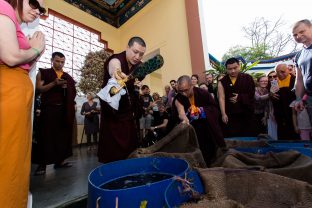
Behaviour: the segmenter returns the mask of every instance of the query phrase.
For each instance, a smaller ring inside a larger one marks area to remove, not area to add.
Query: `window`
[[[64,71],[68,73],[73,77],[76,82],[79,82],[81,73],[80,71],[84,63],[85,57],[90,51],[97,51],[107,47],[106,44],[99,41],[99,35],[76,24],[68,21],[56,14],[52,13],[45,19],[40,19],[40,30],[45,34],[46,40],[46,47],[45,52],[42,56],[38,62],[37,67],[40,68],[51,68],[51,59],[52,53],[57,51],[62,52],[65,56],[66,60],[64,68]]]

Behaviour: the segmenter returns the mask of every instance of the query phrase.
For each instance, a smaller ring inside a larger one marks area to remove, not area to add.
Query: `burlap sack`
[[[295,151],[286,151],[277,153],[271,152],[266,153],[268,154],[261,154],[245,153],[232,149],[231,149],[216,161],[211,167],[237,168],[242,169],[251,169],[273,173],[277,174],[291,178],[301,180],[312,184],[312,160],[310,157],[303,155],[299,152]]]
[[[242,140],[234,138],[226,138],[225,140],[227,148],[235,148],[239,147],[243,148],[254,147],[265,147],[269,146],[268,141],[272,140],[272,139],[269,135],[265,134],[259,134],[256,139],[257,140]]]
[[[243,148],[254,147],[264,147],[268,146],[267,142],[264,140],[247,141],[233,140],[225,140],[226,146],[229,148],[235,148],[239,147]]]
[[[197,137],[195,131],[191,125],[180,124],[174,128],[169,134],[153,145],[146,148],[139,148],[129,155],[129,158],[154,157],[169,157],[185,159],[189,163],[190,167],[196,167],[205,168],[206,164],[204,160],[198,144]]]
[[[205,194],[204,199],[197,203],[187,203],[181,206],[184,208],[200,208],[204,207],[225,208],[234,208],[238,207],[255,208],[312,208],[312,186],[308,183],[293,179],[288,178],[274,174],[265,172],[254,171],[243,169],[210,168],[208,169],[197,169],[200,175],[205,188],[206,196]]]

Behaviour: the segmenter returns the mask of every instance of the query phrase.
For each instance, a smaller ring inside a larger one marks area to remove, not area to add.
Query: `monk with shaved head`
[[[226,146],[218,120],[220,115],[216,104],[214,100],[208,91],[197,87],[193,86],[190,77],[186,75],[180,77],[177,81],[177,90],[178,92],[173,101],[172,108],[172,113],[174,120],[187,124],[189,124],[193,126],[196,132],[199,146],[208,167],[216,156],[217,148],[225,149]]]
[[[278,81],[278,86],[279,90],[275,93],[271,93],[271,98],[274,110],[274,114],[277,124],[277,135],[279,140],[292,140],[299,139],[299,135],[295,131],[292,120],[292,110],[289,106],[292,101],[296,99],[295,93],[292,90],[294,86],[295,82],[295,77],[290,73],[287,64],[281,63],[276,65],[275,70],[277,75]]]

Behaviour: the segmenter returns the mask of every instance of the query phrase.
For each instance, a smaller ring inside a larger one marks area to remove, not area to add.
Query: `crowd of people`
[[[156,92],[151,95],[151,89],[146,85],[140,85],[145,76],[129,79],[128,75],[140,65],[146,50],[146,44],[142,38],[134,37],[130,39],[125,51],[111,56],[104,65],[103,89],[108,86],[112,86],[105,95],[106,99],[100,99],[100,107],[91,94],[87,95],[87,102],[82,105],[81,114],[85,116],[85,131],[90,148],[92,135],[94,143],[98,142],[98,161],[104,163],[124,159],[139,146],[148,146],[163,138],[173,128],[180,123],[193,126],[204,158],[208,166],[214,159],[217,149],[226,150],[224,137],[256,136],[260,134],[267,134],[274,139],[285,140],[311,140],[312,96],[312,23],[308,20],[301,20],[295,24],[292,31],[295,42],[303,44],[303,48],[295,57],[295,67],[281,63],[276,65],[275,70],[255,81],[249,74],[240,72],[240,62],[235,58],[230,58],[225,62],[226,74],[217,77],[207,74],[205,82],[201,83],[198,75],[176,77],[165,87],[163,96]],[[0,186],[0,200],[3,207],[26,207],[28,195],[31,154],[31,117],[34,90],[28,72],[44,52],[45,46],[45,35],[41,32],[35,32],[30,38],[26,38],[19,24],[32,22],[40,15],[44,14],[43,0],[0,0],[0,21],[3,30],[0,34]],[[51,57],[52,67],[47,69],[40,69],[36,78],[36,98],[34,119],[38,123],[34,126],[37,150],[32,159],[39,165],[34,175],[44,175],[48,164],[54,164],[55,169],[72,167],[66,160],[72,153],[73,130],[75,125],[75,99],[76,93],[75,82],[69,74],[63,71],[66,56],[59,52],[54,52]],[[125,88],[116,90],[120,85]]]
[[[199,76],[195,74],[189,77],[191,81],[191,86],[195,88],[200,88],[206,90],[209,94],[205,96],[213,97],[216,104],[216,111],[220,113],[220,117],[214,122],[218,121],[224,137],[254,137],[260,134],[267,134],[271,139],[278,140],[294,140],[298,139],[307,140],[311,140],[311,126],[307,112],[307,94],[302,98],[305,105],[302,111],[295,111],[296,96],[294,89],[296,74],[293,64],[278,63],[273,71],[261,76],[256,79],[246,73],[240,73],[240,61],[235,58],[230,58],[225,63],[227,73],[223,75],[219,75],[215,83],[213,74],[207,74],[205,80],[199,84]],[[161,105],[165,106],[166,120],[162,128],[166,127],[166,132],[170,131],[175,118],[171,109],[176,106],[173,102],[174,98],[181,92],[176,80],[171,80],[169,85],[165,85],[165,93],[161,99],[159,93],[155,93],[151,96],[151,89],[146,85],[141,86],[140,98],[143,108],[144,113],[140,119],[140,140],[150,139],[149,131],[155,131],[154,122],[159,124],[157,106]],[[211,91],[208,86],[211,86]],[[156,129],[160,127],[156,126]],[[146,135],[149,135],[146,139]]]

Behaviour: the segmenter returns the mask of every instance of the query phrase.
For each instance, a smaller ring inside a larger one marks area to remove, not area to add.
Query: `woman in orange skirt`
[[[29,77],[28,72],[32,65],[44,50],[44,45],[45,41],[43,33],[37,32],[29,39],[26,38],[19,25],[23,22],[27,23],[35,20],[39,15],[44,13],[46,9],[42,8],[42,0],[0,0],[0,27],[2,30],[0,34],[0,201],[1,207],[10,208],[23,208],[27,206],[27,202],[29,185],[31,142],[31,113],[33,98],[33,86]]]

